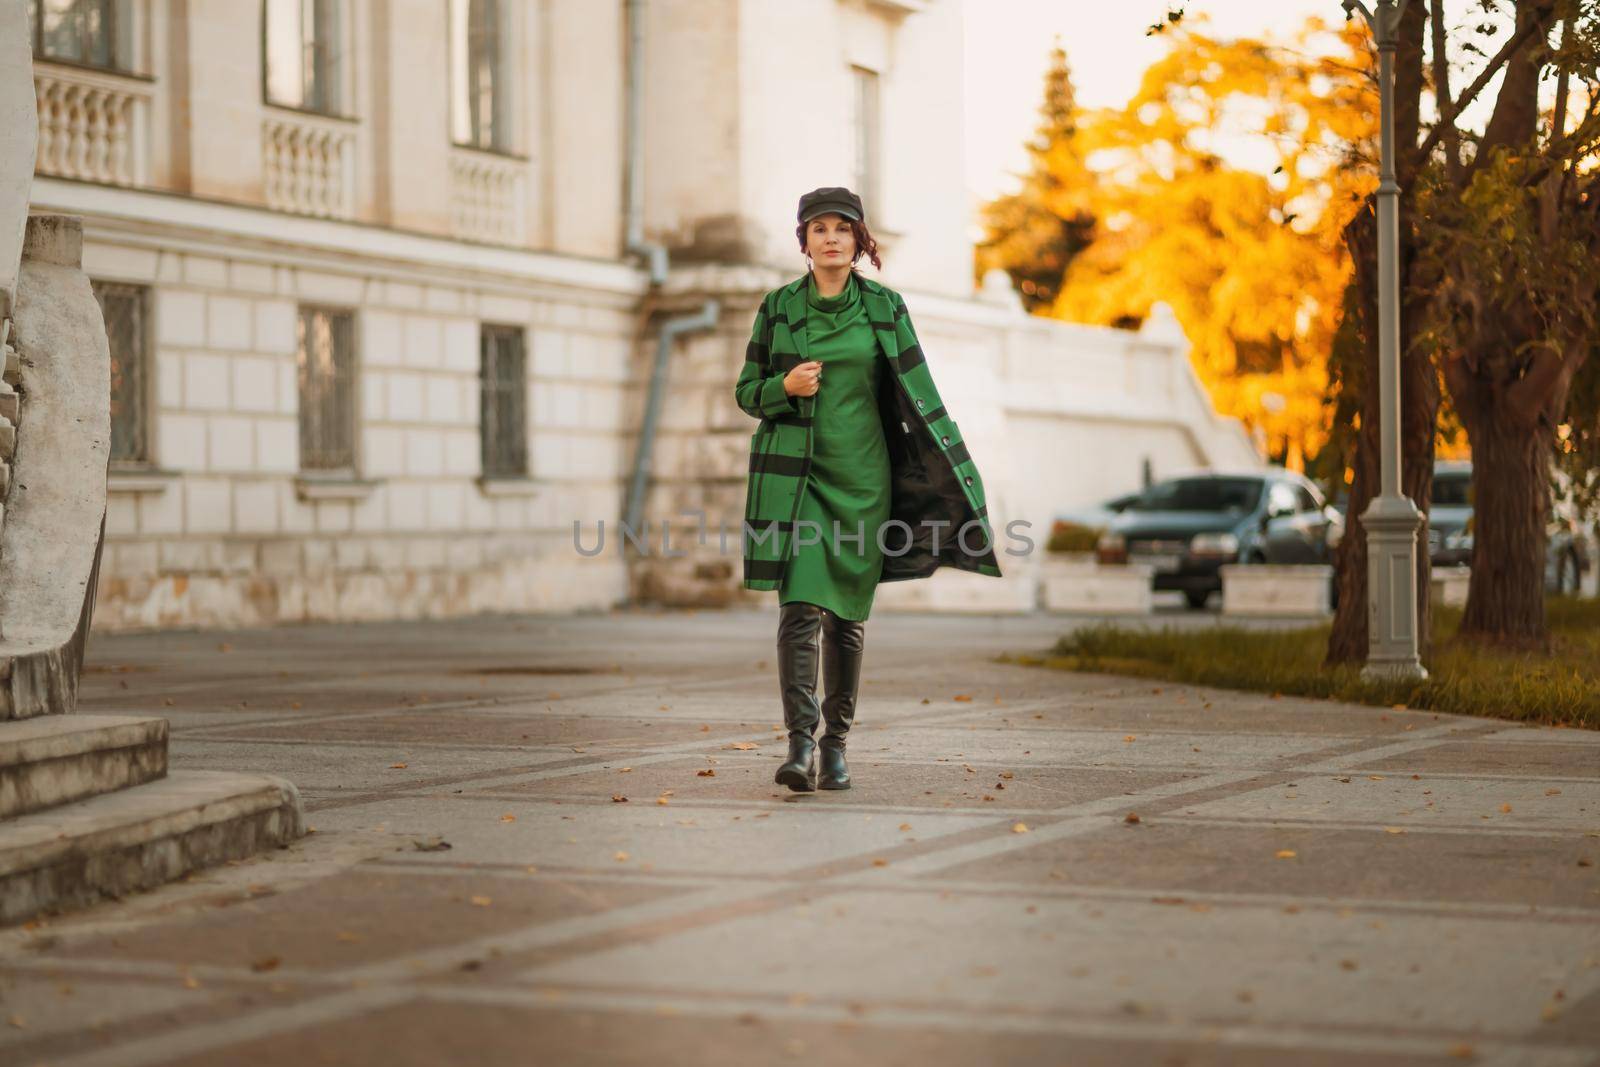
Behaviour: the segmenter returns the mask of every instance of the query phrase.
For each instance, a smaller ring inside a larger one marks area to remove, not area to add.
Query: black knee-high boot
[[[785,725],[788,731],[788,757],[775,774],[775,782],[796,791],[813,791],[817,783],[816,743],[814,735],[820,719],[820,710],[816,696],[819,650],[819,634],[823,610],[820,606],[805,602],[793,601],[780,606],[777,649],[780,686]]]
[[[821,711],[827,724],[820,742],[820,774],[818,787],[824,789],[844,789],[850,787],[850,778],[845,758],[846,737],[854,719],[864,644],[864,623],[840,618],[829,611],[823,621],[823,670],[826,692]]]

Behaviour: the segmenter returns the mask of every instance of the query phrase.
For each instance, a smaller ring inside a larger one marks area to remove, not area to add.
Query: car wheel
[[[1209,599],[1210,592],[1205,590],[1185,590],[1184,595],[1189,608],[1196,610],[1204,610]]]

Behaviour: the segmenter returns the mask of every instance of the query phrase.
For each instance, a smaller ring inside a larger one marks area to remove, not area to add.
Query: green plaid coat
[[[891,523],[882,534],[885,556],[880,582],[924,578],[943,565],[1000,578],[981,477],[936,388],[901,294],[858,273],[856,277],[883,357],[879,362],[879,406],[891,463]],[[789,397],[782,386],[787,371],[808,359],[805,331],[807,275],[764,295],[733,393],[740,408],[761,423],[751,436],[743,536],[743,587],[755,590],[778,590],[790,555],[803,486],[811,461],[813,397]],[[824,545],[831,545],[833,531],[820,531]],[[856,531],[841,527],[841,537]]]

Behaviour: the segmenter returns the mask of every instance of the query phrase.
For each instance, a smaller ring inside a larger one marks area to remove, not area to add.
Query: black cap
[[[865,215],[861,199],[845,187],[824,187],[808,192],[800,198],[797,219],[801,223],[824,213],[836,213],[853,221],[861,221]]]

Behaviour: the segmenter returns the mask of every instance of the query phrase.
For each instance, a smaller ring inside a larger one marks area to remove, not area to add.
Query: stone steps
[[[11,818],[0,824],[0,924],[14,923],[41,914],[56,912],[164,884],[191,870],[246,857],[293,840],[304,832],[298,792],[291,782],[272,776],[183,770],[137,786]]]
[[[168,724],[163,718],[86,715],[49,716],[0,724],[0,819],[17,816],[150,782],[166,775]]]

